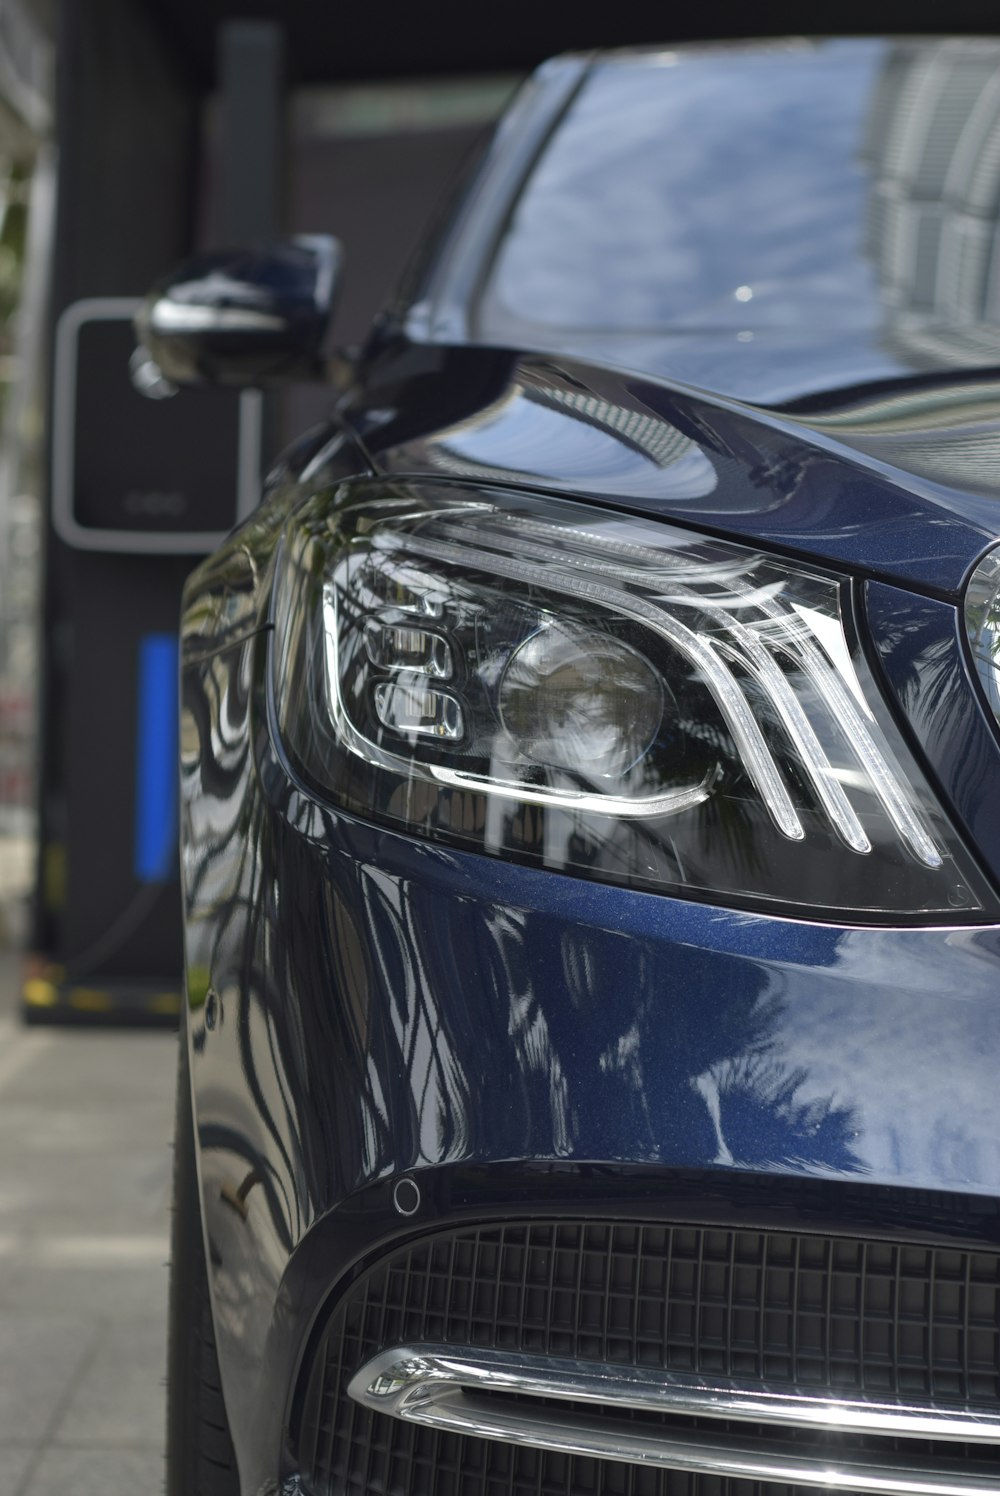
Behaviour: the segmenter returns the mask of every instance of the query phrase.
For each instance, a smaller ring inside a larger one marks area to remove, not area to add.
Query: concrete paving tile
[[[89,1102],[101,1106],[135,1102],[142,1105],[151,1101],[172,1104],[176,1072],[177,1036],[172,1032],[157,1030],[135,1034],[82,1029],[46,1030],[53,1040],[34,1058],[30,1067],[13,1076],[4,1088],[4,1100],[13,1103],[41,1103],[47,1108],[61,1103],[76,1107]]]
[[[166,1337],[163,1319],[117,1319],[105,1332],[54,1433],[54,1444],[64,1445],[162,1449],[164,1445]]]
[[[13,1445],[0,1440],[0,1496],[15,1496],[23,1484],[36,1455],[36,1449],[30,1445]]]
[[[72,1315],[7,1313],[0,1315],[0,1441],[38,1441],[44,1436],[59,1406],[66,1398],[99,1336],[99,1325],[79,1312]]]
[[[168,1236],[176,1038],[172,1033],[130,1033],[21,1028],[17,1021],[12,964],[0,959],[0,1496],[131,1496],[162,1491]]]
[[[42,1155],[27,1150],[6,1161],[0,1156],[0,1233],[7,1233],[21,1222],[40,1232],[77,1231],[88,1221],[94,1230],[146,1232],[163,1230],[168,1219],[171,1189],[172,1155],[164,1139],[136,1151],[91,1152],[83,1157],[52,1152]],[[0,1123],[6,1123],[6,1112],[0,1106]]]
[[[152,1318],[165,1317],[168,1287],[167,1261],[168,1249],[164,1242],[155,1257],[137,1264],[111,1261],[101,1265],[72,1266],[49,1263],[38,1265],[21,1261],[7,1264],[0,1276],[0,1318],[7,1312],[89,1314],[95,1326],[104,1318],[123,1316]]]
[[[164,1476],[163,1454],[160,1449],[147,1451],[112,1449],[53,1448],[45,1451],[30,1478],[29,1496],[122,1496],[155,1496],[163,1490]]]
[[[40,1030],[26,1030],[14,1017],[4,1016],[0,1018],[0,1091],[4,1090],[23,1075],[38,1066],[47,1051],[53,1047],[52,1035]]]
[[[52,1153],[75,1156],[100,1151],[111,1157],[118,1151],[132,1152],[167,1141],[173,1113],[161,1096],[141,1102],[115,1097],[83,1098],[73,1105],[15,1101],[4,1097],[3,1108],[9,1131],[0,1145],[0,1153],[15,1160],[23,1151],[41,1155]],[[128,1131],[123,1134],[122,1125],[127,1121]]]

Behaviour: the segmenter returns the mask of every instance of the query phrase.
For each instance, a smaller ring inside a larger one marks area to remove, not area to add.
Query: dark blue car
[[[169,1496],[782,1496],[819,1487],[893,1496],[1000,1492],[1000,669],[1000,42],[785,42],[559,60],[528,83],[357,362],[328,361],[322,344],[338,267],[330,240],[189,264],[151,295],[140,323],[164,377],[252,382],[334,370],[333,416],[284,455],[258,512],[189,580],[183,614],[182,794],[188,1002],[180,1075],[169,1420]]]

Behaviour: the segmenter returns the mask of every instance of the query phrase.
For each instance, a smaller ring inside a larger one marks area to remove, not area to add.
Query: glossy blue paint
[[[860,929],[615,888],[399,835],[332,809],[297,784],[273,732],[267,705],[268,594],[284,513],[311,493],[361,470],[569,494],[795,556],[860,579],[862,643],[879,662],[891,707],[978,858],[1000,876],[1000,829],[992,802],[998,744],[965,665],[954,608],[973,563],[996,540],[1000,484],[983,456],[1000,442],[1000,387],[961,342],[970,324],[933,323],[947,345],[936,366],[895,292],[850,326],[819,328],[805,305],[796,327],[741,343],[736,324],[668,330],[642,355],[583,334],[543,341],[507,322],[511,347],[484,346],[477,295],[523,178],[551,128],[587,87],[587,62],[553,67],[524,97],[405,304],[382,319],[337,414],[355,439],[311,437],[276,470],[269,504],[194,576],[185,601],[182,798],[189,1004],[187,1018],[215,1323],[228,1410],[247,1496],[281,1474],[285,1404],[308,1336],[341,1278],[399,1235],[454,1223],[554,1213],[809,1228],[887,1239],[996,1245],[1000,1238],[1000,1096],[994,1080],[1000,1031],[1000,926]],[[897,58],[892,44],[860,42],[837,53],[855,81],[836,99],[839,149],[848,138],[842,110],[867,108],[856,81]],[[412,1222],[394,1213],[391,1186],[405,1172],[418,1175],[423,1203]],[[865,219],[856,153],[837,165],[838,193]],[[745,238],[734,233],[721,250],[727,287]],[[597,258],[591,299],[597,305],[616,266]],[[755,223],[755,249],[784,248],[783,234]],[[767,177],[773,151],[802,145],[788,130],[755,164]],[[813,110],[804,72],[794,86],[798,109]],[[764,62],[759,78],[795,71],[784,58]],[[690,192],[714,203],[695,169]],[[722,119],[733,88],[716,89]]]
[[[865,591],[866,612],[872,639],[888,683],[970,842],[988,866],[996,883],[1000,881],[1000,808],[995,791],[1000,745],[994,723],[985,707],[967,657],[959,610],[944,602],[914,596],[883,584],[869,583]]]
[[[341,257],[339,242],[324,234],[284,240],[265,249],[204,253],[186,260],[152,289],[135,316],[136,331],[161,375],[179,383],[265,384],[277,380],[322,378],[321,347],[331,315]]]
[[[1000,930],[869,930],[773,918],[613,888],[439,848],[388,833],[318,806],[264,765],[269,803],[261,804],[274,886],[298,889],[296,923],[312,932],[308,942],[270,932],[285,993],[303,992],[297,1021],[306,1022],[307,991],[327,994],[330,1022],[364,1015],[365,1046],[348,1024],[334,1044],[305,1046],[327,1074],[306,1086],[313,1116],[338,1094],[356,1098],[353,1140],[337,1125],[338,1151],[311,1189],[320,1212],[374,1178],[432,1164],[563,1158],[867,1178],[917,1188],[995,1191],[1000,1185],[1000,1147],[985,1142],[1000,1125],[990,1054],[1000,1037]],[[982,1123],[957,1140],[953,1110],[957,1090]],[[345,965],[348,934],[368,953],[362,971]],[[944,1133],[954,1140],[943,1152],[934,1140]],[[833,1041],[850,1032],[849,1052]]]
[[[1000,928],[864,929],[777,918],[624,890],[443,848],[377,829],[316,802],[293,782],[269,730],[262,696],[266,629],[209,656],[188,655],[184,706],[198,729],[202,755],[184,771],[190,1021],[204,1210],[210,1240],[218,1341],[234,1433],[265,1474],[277,1460],[272,1377],[291,1366],[317,1310],[318,1259],[329,1277],[392,1230],[385,1192],[404,1171],[443,1181],[456,1169],[479,1171],[474,1208],[483,1216],[539,1210],[538,1169],[569,1170],[566,1198],[598,1200],[614,1178],[618,1214],[669,1209],[680,1174],[705,1211],[721,1199],[736,1219],[746,1176],[764,1182],[752,1209],[756,1223],[788,1209],[798,1183],[827,1181],[826,1209],[844,1220],[862,1182],[881,1231],[892,1231],[899,1198],[929,1202],[948,1192],[993,1202],[1000,1191],[1000,1104],[993,1057],[1000,1042]],[[427,1218],[453,1219],[454,1198],[429,1184]],[[207,989],[217,994],[217,1018],[206,1027],[201,1006]]]
[[[957,597],[971,565],[995,539],[1000,509],[994,497],[962,491],[862,452],[799,420],[564,358],[542,359],[483,350],[410,349],[369,370],[365,401],[351,412],[382,470],[394,475],[426,474],[458,481],[504,483],[594,498],[865,575]],[[377,425],[365,414],[368,404],[377,410]]]

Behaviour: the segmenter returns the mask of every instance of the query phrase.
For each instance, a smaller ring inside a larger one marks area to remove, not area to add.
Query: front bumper
[[[211,726],[185,788],[188,990],[202,1189],[220,1360],[244,1488],[255,1493],[280,1465],[293,1386],[332,1294],[388,1247],[419,1233],[476,1222],[561,1216],[815,1230],[983,1247],[998,1240],[1000,1181],[1000,1103],[994,1077],[1000,1030],[1000,928],[878,930],[794,921],[628,891],[445,849],[374,828],[314,802],[291,780],[253,706],[253,639],[185,682],[188,703]],[[399,1209],[402,1178],[418,1183],[416,1210]]]

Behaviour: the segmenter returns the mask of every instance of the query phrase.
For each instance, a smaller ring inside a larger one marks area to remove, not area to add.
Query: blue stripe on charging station
[[[136,880],[146,883],[165,881],[172,873],[176,850],[177,824],[178,648],[176,637],[168,634],[151,634],[140,639],[139,654],[134,868]]]

